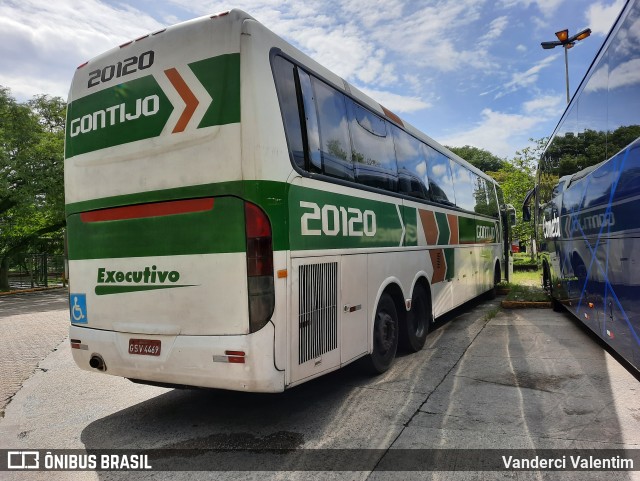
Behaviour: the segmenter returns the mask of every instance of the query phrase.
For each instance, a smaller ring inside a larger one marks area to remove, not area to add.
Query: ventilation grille
[[[443,254],[440,250],[436,252],[436,267],[437,269],[441,269],[443,266]]]
[[[306,265],[299,266],[299,364],[318,357],[325,353],[337,348],[337,262],[329,263]]]

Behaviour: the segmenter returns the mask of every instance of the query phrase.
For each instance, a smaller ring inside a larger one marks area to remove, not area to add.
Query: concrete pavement
[[[0,418],[4,416],[4,409],[11,399],[20,388],[23,382],[31,376],[40,362],[48,356],[68,334],[69,321],[68,308],[68,297],[66,288],[46,291],[0,297],[0,381]]]
[[[123,379],[80,371],[73,363],[67,341],[50,353],[8,406],[5,419],[0,419],[0,447],[23,448],[139,449],[189,447],[200,448],[266,440],[285,442],[293,448],[324,449],[348,448],[383,449],[380,462],[384,463],[384,450],[457,448],[530,449],[586,448],[591,449],[640,449],[640,383],[568,316],[548,310],[500,311],[496,301],[470,304],[457,311],[428,336],[426,347],[419,353],[399,356],[391,370],[379,377],[364,376],[355,364],[281,394],[265,395],[206,390],[179,391],[132,384]],[[595,479],[623,481],[640,479],[640,472],[371,472],[323,473],[323,479],[365,479],[378,480],[407,479],[533,479]],[[66,473],[30,473],[30,479],[131,479],[318,479],[317,473],[283,471],[279,472],[115,473],[104,472]],[[44,317],[60,316],[63,339],[68,321],[64,300],[59,300],[63,310]],[[10,479],[26,479],[13,472]]]

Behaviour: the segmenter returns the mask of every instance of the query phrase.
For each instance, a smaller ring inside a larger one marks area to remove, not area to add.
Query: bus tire
[[[556,312],[562,312],[566,309],[564,309],[564,305],[559,301],[553,297],[551,297],[552,309]]]
[[[425,343],[427,335],[431,328],[433,321],[430,298],[427,290],[423,284],[417,284],[414,289],[411,304],[411,309],[407,314],[403,329],[401,328],[399,341],[403,349],[412,352],[417,352],[421,350]]]
[[[494,278],[492,287],[486,294],[486,299],[489,300],[494,300],[497,296],[497,284],[500,283],[501,279],[501,272],[500,267],[498,263],[497,262],[494,271]]]
[[[550,273],[550,269],[547,263],[543,263],[543,287],[550,297],[553,311],[558,312],[563,312],[565,309],[563,304],[554,296],[553,281]]]
[[[551,294],[552,290],[552,285],[551,280],[550,269],[547,263],[545,261],[543,264],[543,275],[542,286],[544,291],[550,294]]]
[[[397,350],[398,340],[398,317],[395,303],[389,294],[385,292],[382,295],[378,303],[374,322],[373,333],[373,348],[372,352],[368,357],[368,366],[370,371],[375,374],[380,374],[388,370],[393,362]]]

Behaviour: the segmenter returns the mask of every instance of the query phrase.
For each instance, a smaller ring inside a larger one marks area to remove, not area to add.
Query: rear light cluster
[[[245,352],[243,351],[233,351],[227,350],[225,351],[225,355],[227,358],[229,363],[245,363]]]
[[[255,204],[245,202],[246,253],[249,307],[250,332],[256,332],[266,325],[270,319],[273,312],[275,303],[273,265],[272,234],[270,222],[266,214]]]

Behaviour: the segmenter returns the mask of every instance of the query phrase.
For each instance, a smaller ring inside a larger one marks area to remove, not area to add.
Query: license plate
[[[137,339],[129,339],[129,354],[142,355],[159,356],[161,351],[161,340]]]

